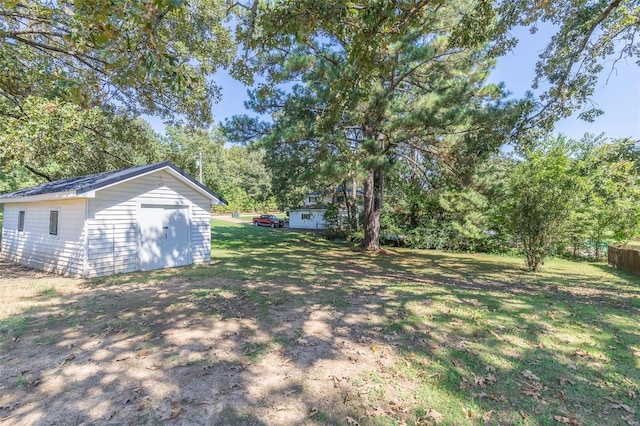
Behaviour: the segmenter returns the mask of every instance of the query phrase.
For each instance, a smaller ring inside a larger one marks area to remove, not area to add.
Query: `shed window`
[[[49,234],[52,235],[58,235],[58,216],[59,212],[56,210],[51,210],[50,213]]]
[[[311,220],[311,214],[309,213],[304,213],[300,216],[302,216],[302,220]]]
[[[20,232],[24,231],[24,226],[25,212],[24,210],[20,210],[18,213],[18,231]]]

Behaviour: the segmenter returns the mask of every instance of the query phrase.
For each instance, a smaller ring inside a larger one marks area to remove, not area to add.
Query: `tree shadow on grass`
[[[514,262],[428,252],[403,252],[396,256],[374,256],[308,239],[298,243],[289,235],[286,244],[269,246],[268,239],[208,265],[116,276],[79,283],[82,291],[26,313],[20,340],[7,342],[0,350],[0,418],[8,423],[257,424],[419,423],[443,421],[448,424],[507,423],[556,423],[554,416],[588,424],[627,424],[638,393],[638,317],[637,288],[612,274],[612,284],[597,283],[591,293],[575,292],[573,286],[585,287],[585,274],[573,273],[560,276],[524,275]],[[627,302],[619,304],[619,294],[630,296]]]

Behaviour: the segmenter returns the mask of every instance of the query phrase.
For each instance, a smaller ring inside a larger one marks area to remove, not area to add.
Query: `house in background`
[[[148,270],[210,262],[210,217],[211,205],[226,204],[225,200],[195,180],[169,161],[122,170],[60,180],[13,192],[0,195],[0,202],[5,206],[0,257],[35,268],[71,276],[94,277],[141,270]]]
[[[319,230],[326,229],[326,223],[324,215],[328,208],[328,205],[332,203],[340,206],[340,216],[344,218],[348,217],[344,193],[341,186],[334,190],[326,193],[320,192],[315,192],[306,196],[301,206],[289,211],[289,227],[297,229],[310,229]],[[360,206],[362,203],[363,192],[357,189],[356,194],[356,201]],[[352,188],[347,188],[347,193],[350,197],[352,193]]]

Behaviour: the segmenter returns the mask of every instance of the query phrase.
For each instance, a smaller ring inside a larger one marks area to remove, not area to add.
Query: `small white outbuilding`
[[[289,211],[289,227],[293,229],[301,229],[324,230],[326,226],[324,215],[327,209],[324,205],[308,205]]]
[[[60,180],[13,192],[0,195],[0,203],[4,205],[4,214],[0,255],[4,259],[40,269],[71,276],[94,277],[143,270],[148,270],[210,262],[211,239],[210,224],[211,205],[226,204],[225,200],[168,161],[122,170]]]

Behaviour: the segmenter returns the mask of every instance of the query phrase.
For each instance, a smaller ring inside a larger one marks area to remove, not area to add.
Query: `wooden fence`
[[[608,250],[608,263],[613,267],[624,270],[637,276],[640,276],[640,246],[613,246],[609,245]]]

